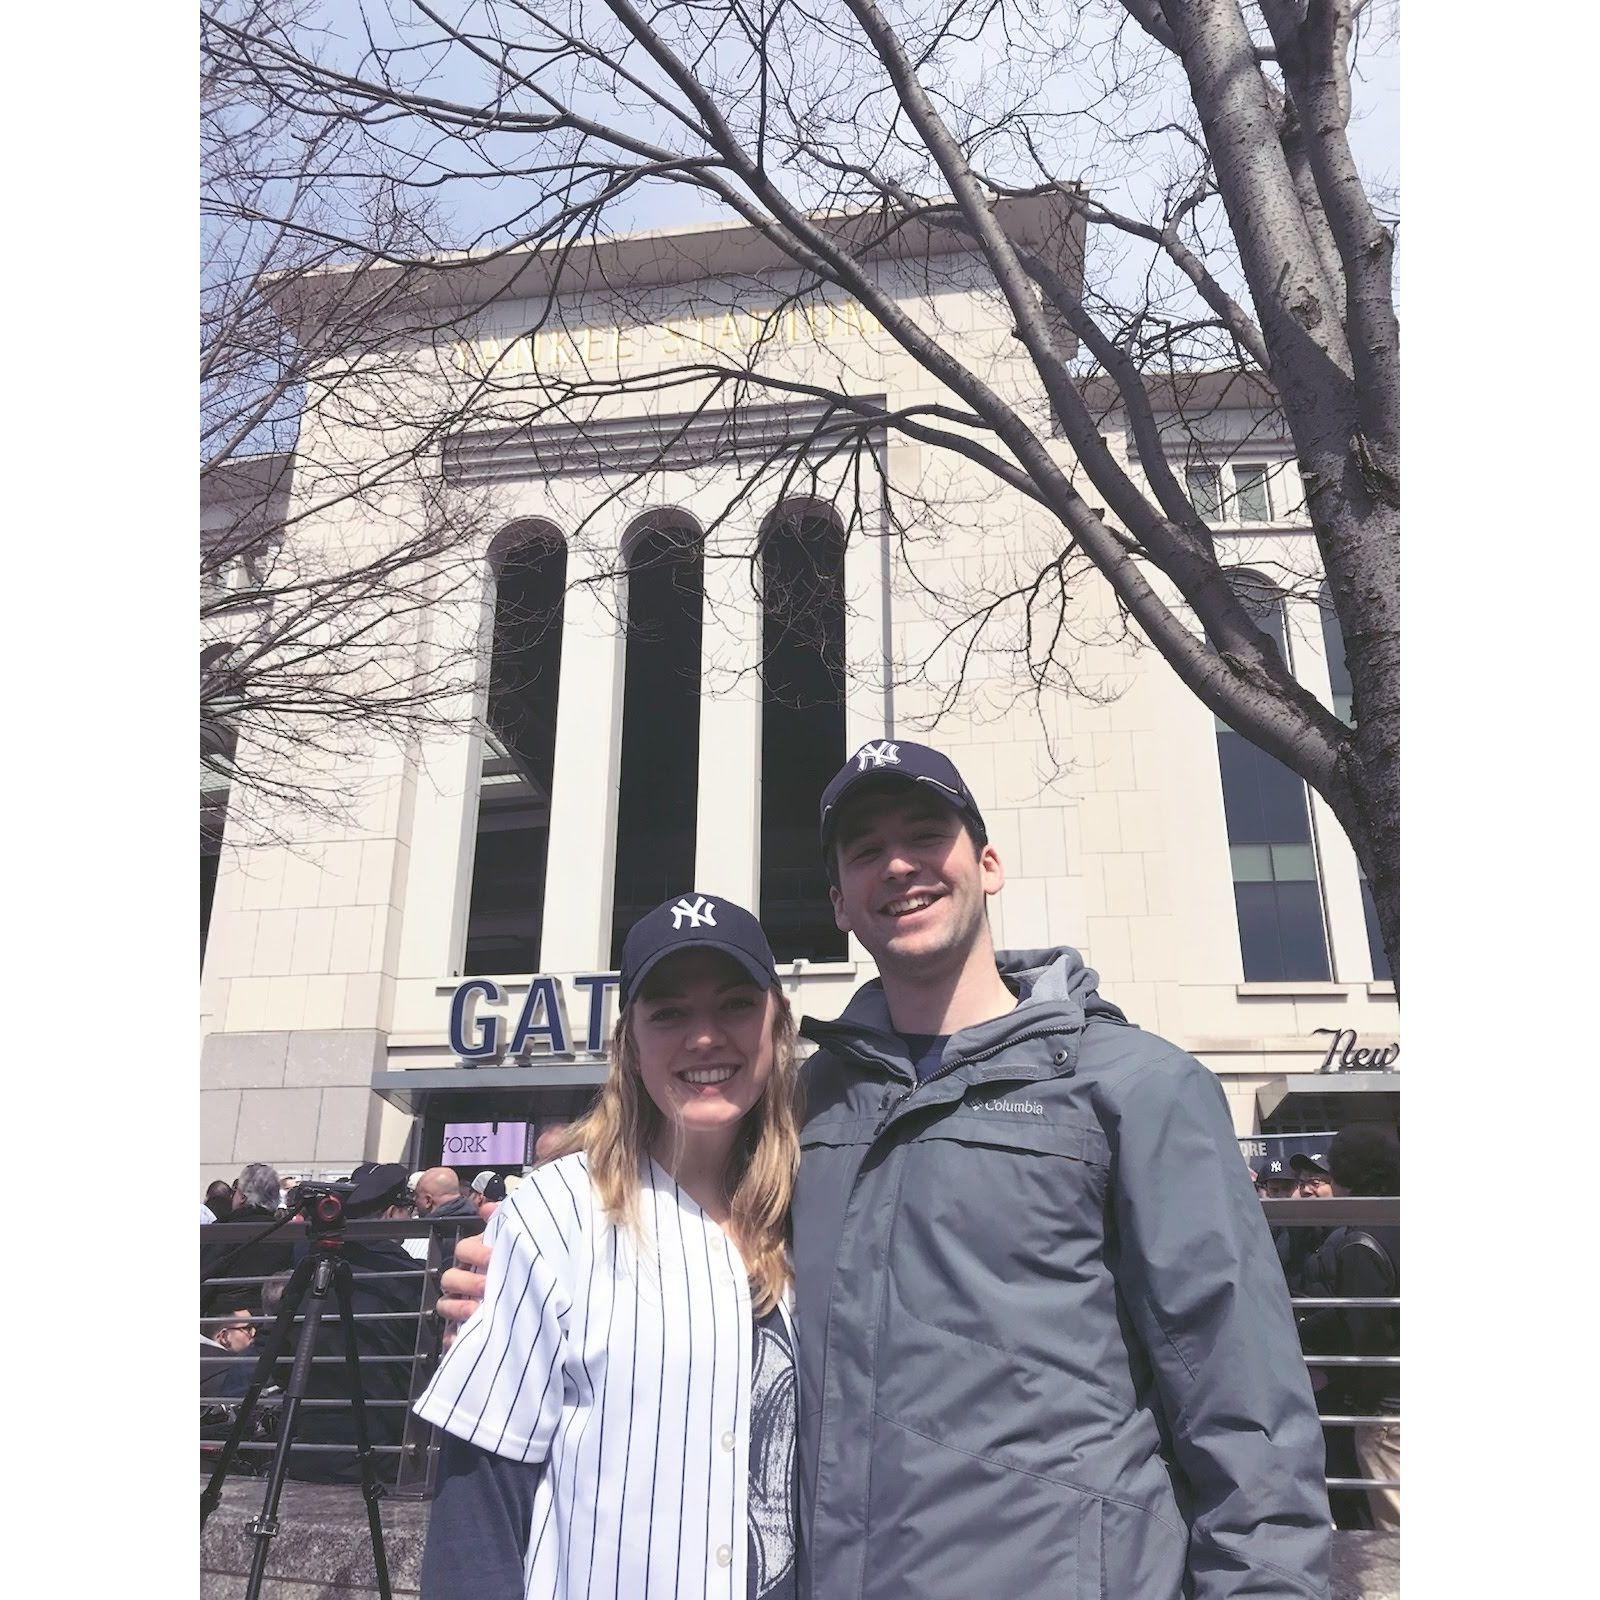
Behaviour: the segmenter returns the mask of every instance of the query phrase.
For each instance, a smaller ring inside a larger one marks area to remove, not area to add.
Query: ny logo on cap
[[[874,745],[870,743],[862,747],[857,753],[858,771],[865,772],[869,764],[875,767],[881,767],[887,764],[900,764],[897,744],[887,741],[881,741]]]
[[[692,903],[685,897],[675,904],[672,909],[674,931],[681,931],[686,917],[691,928],[705,926],[716,927],[715,904],[704,897],[697,895]]]

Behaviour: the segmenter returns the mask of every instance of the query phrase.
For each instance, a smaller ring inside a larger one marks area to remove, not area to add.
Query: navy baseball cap
[[[764,990],[777,982],[775,959],[758,919],[746,909],[717,896],[692,891],[662,904],[636,921],[625,938],[619,978],[619,1005],[626,1006],[642,980],[664,959],[684,949],[712,949],[733,958]]]
[[[486,1201],[498,1202],[505,1199],[507,1192],[504,1178],[490,1170],[486,1170],[477,1174],[472,1183],[471,1189]]]
[[[987,844],[987,830],[976,802],[954,764],[943,753],[917,743],[884,739],[864,743],[846,762],[824,790],[820,810],[821,845],[825,858],[828,854],[839,809],[845,801],[866,789],[887,786],[895,782],[922,784],[933,791],[970,824],[980,845]]]
[[[406,1201],[409,1194],[409,1172],[403,1164],[395,1163],[362,1162],[352,1170],[351,1181],[356,1187],[346,1203],[352,1214]]]

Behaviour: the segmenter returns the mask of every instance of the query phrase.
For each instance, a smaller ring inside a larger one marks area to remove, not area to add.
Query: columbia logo
[[[988,1111],[998,1111],[1039,1116],[1043,1116],[1045,1112],[1042,1103],[1036,1101],[1001,1098],[974,1104],[974,1109]]]

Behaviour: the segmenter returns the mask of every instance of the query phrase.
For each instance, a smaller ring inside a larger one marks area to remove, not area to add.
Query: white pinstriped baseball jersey
[[[748,1457],[753,1320],[746,1269],[732,1241],[658,1165],[647,1161],[639,1199],[646,1249],[607,1219],[588,1180],[586,1156],[576,1153],[542,1167],[495,1212],[485,1236],[493,1246],[483,1305],[464,1326],[415,1409],[424,1419],[471,1443],[512,1459],[548,1463],[537,1488],[524,1575],[527,1600],[746,1600]]]

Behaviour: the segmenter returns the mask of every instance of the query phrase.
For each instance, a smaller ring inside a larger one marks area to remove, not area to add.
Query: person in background
[[[458,1175],[452,1168],[442,1166],[425,1170],[414,1185],[415,1210],[418,1217],[442,1219],[457,1216],[471,1218],[479,1214],[472,1198],[463,1194]]]
[[[540,1165],[560,1154],[571,1122],[566,1120],[555,1120],[541,1126],[535,1140],[534,1155],[534,1166]]]
[[[1336,1368],[1318,1397],[1325,1414],[1360,1415],[1377,1419],[1349,1429],[1360,1477],[1399,1480],[1399,1380],[1396,1366]],[[1376,1225],[1335,1227],[1307,1262],[1301,1293],[1321,1298],[1399,1298],[1399,1227]],[[1331,1196],[1399,1197],[1399,1133],[1391,1126],[1357,1123],[1339,1132],[1327,1153],[1327,1173]],[[1308,1354],[1392,1356],[1399,1355],[1399,1312],[1393,1308],[1332,1308],[1303,1310],[1300,1317],[1301,1338]],[[1399,1528],[1399,1490],[1384,1488],[1364,1491],[1373,1526],[1387,1531]]]
[[[203,1204],[211,1215],[212,1220],[229,1220],[233,1205],[233,1186],[226,1180],[217,1179],[208,1186]]]
[[[1298,1154],[1290,1158],[1290,1166],[1294,1175],[1296,1196],[1300,1198],[1331,1198],[1334,1192],[1331,1176],[1325,1165],[1308,1155]]]
[[[292,1274],[286,1271],[275,1274],[265,1280],[262,1286],[261,1315],[269,1319],[276,1317],[281,1306],[284,1294]]]
[[[201,1251],[201,1280],[219,1276],[258,1281],[208,1286],[202,1281],[201,1310],[203,1315],[220,1315],[259,1304],[259,1280],[292,1265],[293,1247],[282,1235],[242,1244],[237,1240],[204,1246]],[[223,1221],[254,1225],[259,1232],[279,1218],[280,1180],[275,1168],[265,1163],[251,1162],[244,1167],[231,1189],[231,1209]]]
[[[1326,1229],[1278,1224],[1271,1229],[1274,1246],[1291,1296],[1298,1293],[1305,1262],[1326,1235]],[[1254,1175],[1256,1192],[1262,1200],[1294,1199],[1300,1196],[1300,1179],[1294,1171],[1284,1172],[1275,1159],[1273,1165],[1279,1170],[1266,1169]],[[1290,1168],[1300,1158],[1291,1157]]]
[[[490,1171],[484,1171],[477,1174],[472,1183],[471,1190],[476,1200],[477,1214],[486,1222],[492,1217],[500,1202],[505,1199],[507,1191],[505,1181],[500,1175]]]
[[[245,1358],[252,1354],[257,1331],[248,1308],[241,1308],[227,1314],[226,1318],[201,1323],[201,1392],[204,1397],[236,1397],[244,1392],[253,1363]]]
[[[417,1218],[435,1221],[447,1221],[452,1218],[477,1219],[479,1215],[473,1196],[463,1193],[458,1175],[451,1167],[439,1166],[413,1176],[414,1211]],[[403,1241],[403,1247],[415,1260],[426,1260],[429,1252],[430,1238],[421,1237]],[[449,1262],[458,1233],[448,1230],[440,1245],[442,1260]]]

